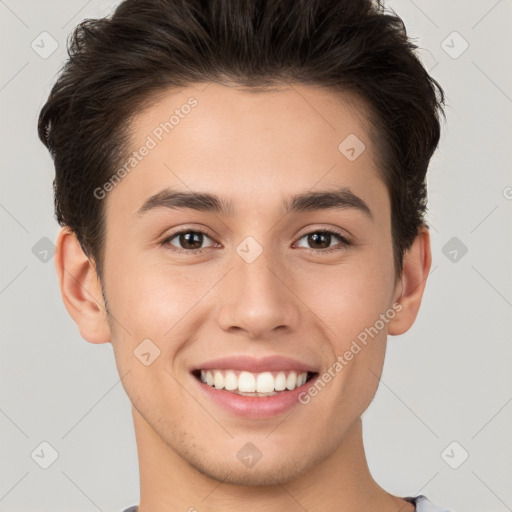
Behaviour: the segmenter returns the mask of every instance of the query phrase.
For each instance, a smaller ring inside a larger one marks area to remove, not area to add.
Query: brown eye
[[[325,232],[318,232],[312,233],[307,235],[307,242],[315,249],[324,249],[330,247],[332,234]]]
[[[305,248],[313,251],[328,252],[335,250],[342,249],[351,244],[349,240],[337,232],[328,230],[318,230],[305,234],[300,240],[305,240],[307,245]],[[303,245],[299,245],[300,247],[304,247]]]
[[[213,243],[203,246],[206,239],[211,240],[209,236],[201,231],[187,230],[175,233],[162,242],[165,244],[175,247],[178,252],[183,251],[188,251],[193,252],[213,245]]]
[[[201,248],[202,243],[203,239],[203,234],[196,232],[186,232],[178,235],[178,239],[180,244],[182,248],[189,249],[196,249]]]

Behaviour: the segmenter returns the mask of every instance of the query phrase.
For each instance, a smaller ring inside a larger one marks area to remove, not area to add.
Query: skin
[[[375,396],[383,365],[388,334],[399,335],[410,329],[417,315],[431,263],[429,232],[424,227],[405,256],[402,277],[394,275],[389,195],[377,171],[379,163],[368,130],[363,105],[348,95],[341,96],[317,87],[296,85],[257,93],[214,83],[167,91],[131,122],[132,150],[140,147],[155,127],[193,96],[199,103],[104,199],[106,208],[106,239],[103,282],[108,315],[93,262],[83,254],[74,234],[64,227],[57,240],[56,267],[64,303],[84,339],[92,343],[112,343],[122,384],[131,401],[140,467],[140,512],[197,511],[298,511],[413,511],[415,506],[385,491],[374,481],[367,465],[362,439],[361,415]],[[249,420],[229,414],[203,396],[189,370],[200,362],[235,354],[290,356],[326,371],[364,329],[372,325],[399,300],[401,311],[308,403],[272,419]],[[181,191],[211,192],[232,201],[235,211],[226,214],[160,207],[139,218],[136,213],[147,198],[168,186]],[[373,218],[354,208],[334,209],[284,215],[282,201],[292,195],[313,190],[329,190],[345,185],[369,205]],[[171,248],[192,251],[179,237],[161,246],[160,242],[178,230],[206,229],[202,254],[177,254]],[[346,247],[334,236],[329,244],[340,249],[328,254],[310,251],[316,247],[305,234],[336,228],[354,242]],[[367,149],[351,162],[337,148],[349,134],[357,134]],[[135,348],[148,337],[161,351],[151,366],[144,366],[134,355]],[[249,265],[235,250],[250,235],[262,246],[262,254]],[[263,454],[252,468],[245,467],[235,455],[249,441]]]

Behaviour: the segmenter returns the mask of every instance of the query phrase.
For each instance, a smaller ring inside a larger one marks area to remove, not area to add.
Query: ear
[[[95,268],[83,251],[75,234],[69,228],[65,227],[59,233],[56,243],[55,265],[61,293],[65,307],[70,315],[78,326],[81,336],[90,343],[105,343],[110,342],[110,331],[101,289],[101,284]]]
[[[388,330],[389,335],[399,335],[408,331],[413,324],[417,316],[431,265],[431,257],[430,236],[428,226],[424,225],[415,239],[411,246],[404,254],[402,275],[396,286],[393,303],[399,302],[401,309],[397,311],[396,317],[389,321]]]

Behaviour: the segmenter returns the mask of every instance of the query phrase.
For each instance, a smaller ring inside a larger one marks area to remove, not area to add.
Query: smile
[[[257,373],[245,371],[218,369],[210,369],[208,370],[198,370],[193,374],[203,382],[216,389],[229,391],[244,396],[273,396],[280,392],[288,391],[292,391],[306,383],[313,376],[313,372],[300,372],[292,370],[274,371],[265,371]]]

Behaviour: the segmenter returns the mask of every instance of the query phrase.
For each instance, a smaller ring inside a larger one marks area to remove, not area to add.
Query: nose
[[[251,339],[267,339],[277,334],[295,330],[300,318],[300,313],[299,309],[300,301],[294,293],[289,271],[282,265],[277,265],[276,260],[272,259],[269,250],[263,250],[256,260],[249,263],[235,253],[233,259],[233,267],[222,284],[223,289],[219,291],[224,299],[218,311],[218,324],[224,331],[242,333]]]

